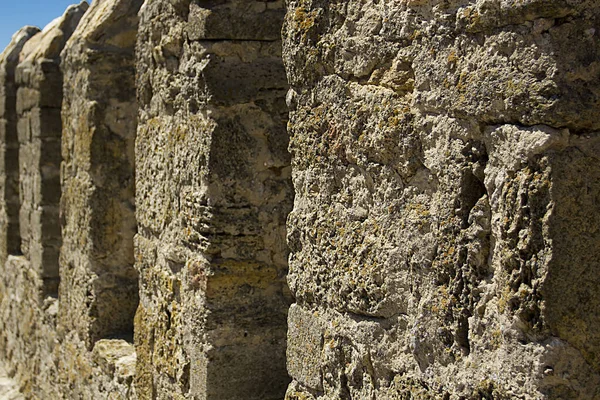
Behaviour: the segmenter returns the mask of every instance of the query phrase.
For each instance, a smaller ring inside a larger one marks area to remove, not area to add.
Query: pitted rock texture
[[[287,97],[290,108],[290,145],[296,198],[287,228],[291,251],[288,281],[296,300],[289,313],[287,362],[292,381],[286,399],[444,398],[549,399],[600,397],[599,338],[600,298],[594,291],[600,275],[598,197],[600,190],[598,154],[600,98],[600,7],[596,1],[481,0],[473,1],[345,1],[289,0],[284,29],[284,59],[291,88]]]
[[[9,377],[7,372],[2,364],[0,364],[0,400],[23,400],[24,396],[19,392],[18,387],[15,381]]]
[[[138,278],[134,266],[133,238],[137,230],[135,215],[135,180],[134,147],[137,124],[137,105],[135,91],[135,49],[138,15],[142,0],[111,0],[93,4],[62,53],[63,61],[61,68],[65,76],[64,97],[62,112],[63,131],[62,140],[62,194],[61,205],[63,244],[61,251],[61,298],[64,311],[61,315],[61,322],[66,330],[77,332],[77,336],[90,347],[99,339],[118,337],[132,339],[134,314],[138,303]]]
[[[134,51],[140,0],[106,0],[92,4],[63,50],[61,69],[64,75],[62,118],[63,123],[61,180],[62,186],[61,210],[63,242],[60,258],[61,283],[59,297],[61,303],[58,331],[62,341],[59,358],[62,368],[60,377],[68,389],[64,392],[75,398],[111,398],[122,399],[137,398],[132,384],[136,358],[133,343],[133,321],[138,302],[137,274],[134,268],[133,238],[137,228],[134,203],[135,189],[134,147],[136,130],[137,104],[135,96],[135,60]]]
[[[287,85],[282,61],[280,31],[284,13],[282,1],[260,1],[172,2],[159,0],[145,3],[142,8],[138,44],[138,98],[140,102],[139,124],[136,145],[136,190],[139,233],[136,238],[136,265],[140,274],[140,305],[136,318],[136,342],[138,365],[136,390],[141,398],[176,399],[190,398],[221,399],[282,399],[289,381],[285,367],[286,316],[290,301],[285,281],[287,270],[287,247],[285,241],[285,223],[293,198],[286,129],[287,115],[285,100]]]
[[[56,251],[60,245],[60,234],[57,205],[60,196],[58,164],[60,160],[60,102],[62,98],[62,78],[59,73],[60,51],[76,26],[87,7],[86,3],[79,6],[72,6],[43,30],[30,37],[20,51],[14,77],[15,81],[16,96],[6,97],[16,112],[13,118],[17,119],[18,146],[14,146],[11,151],[18,152],[17,176],[12,179],[18,184],[19,233],[10,228],[7,233],[20,245],[20,249],[11,249],[2,271],[0,311],[2,322],[2,346],[9,370],[19,383],[20,389],[25,396],[32,398],[60,398],[60,390],[56,384],[57,375],[55,354],[57,341],[56,323],[57,301],[52,295],[56,296],[58,280],[58,255]],[[46,250],[54,250],[53,257],[43,257]],[[31,34],[38,30],[30,29]]]
[[[209,0],[100,0],[76,5],[42,31],[25,27],[0,56],[0,357],[11,383],[0,373],[0,398],[7,382],[12,396],[36,399],[73,399],[340,400],[361,399],[524,400],[600,399],[600,160],[600,4],[595,0]]]
[[[52,323],[52,317],[44,313],[39,303],[42,290],[39,273],[34,273],[26,259],[8,254],[20,254],[19,207],[19,145],[17,127],[17,86],[15,80],[15,72],[21,53],[26,42],[39,32],[37,28],[25,27],[14,35],[10,44],[0,57],[0,120],[1,137],[0,190],[3,194],[0,198],[0,238],[0,353],[10,376],[15,378],[14,385],[3,395],[10,399],[23,398],[23,394],[31,395],[33,391],[33,381],[32,370],[44,375],[53,369],[48,365],[52,363],[51,353],[55,336],[53,330],[46,327]]]
[[[88,352],[88,336],[79,336],[72,324],[86,322],[86,313],[76,314],[87,305],[85,298],[76,308],[67,296],[60,296],[61,305],[56,297],[56,283],[50,288],[48,282],[48,271],[58,272],[57,259],[36,258],[34,247],[43,248],[53,243],[47,239],[60,239],[59,218],[57,210],[45,214],[46,207],[57,207],[61,192],[58,179],[62,130],[61,113],[63,85],[61,62],[70,56],[60,52],[68,39],[80,45],[75,51],[72,43],[65,52],[75,52],[86,46],[82,42],[89,39],[90,32],[107,35],[111,28],[119,34],[129,33],[129,57],[132,61],[136,27],[134,23],[139,6],[128,11],[122,5],[130,2],[114,0],[95,3],[88,17],[81,20],[89,5],[85,2],[69,7],[65,14],[27,42],[20,54],[20,63],[17,70],[18,97],[4,97],[20,115],[19,132],[21,158],[21,231],[23,235],[24,256],[9,256],[2,268],[0,283],[0,348],[10,374],[18,383],[20,391],[26,398],[39,399],[78,398],[86,399],[99,398],[124,399],[136,398],[132,385],[135,368],[135,351],[132,343],[116,339],[100,339],[92,350]],[[116,49],[94,47],[96,59],[108,58]],[[137,108],[133,105],[133,115],[109,115],[119,123],[125,116],[129,124],[134,121]],[[133,190],[129,189],[129,214],[133,220]],[[63,279],[67,289],[78,289],[67,279]],[[130,99],[135,105],[135,90],[130,90]],[[133,172],[129,171],[129,187],[133,185]],[[137,299],[137,286],[134,285],[132,298]],[[98,130],[102,129],[100,122],[92,120]],[[135,136],[135,124],[129,131],[131,137]],[[133,233],[129,233],[129,247],[131,250]],[[18,238],[20,233],[13,231],[7,233]],[[126,19],[120,27],[114,28],[122,18]],[[106,118],[106,125],[115,124],[112,119]],[[41,210],[41,218],[30,218]],[[129,312],[129,326],[133,318],[133,311]],[[133,87],[134,75],[132,71],[129,77]],[[69,89],[72,82],[67,80],[64,85]],[[126,224],[115,229],[125,231]],[[89,85],[82,91],[89,94]],[[136,300],[129,308],[135,310]],[[133,152],[133,137],[129,148]],[[129,270],[134,271],[131,260]],[[102,23],[103,28],[93,28]],[[69,95],[73,92],[64,90]]]

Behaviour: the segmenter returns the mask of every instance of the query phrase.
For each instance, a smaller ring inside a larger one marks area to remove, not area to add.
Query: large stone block
[[[133,153],[136,130],[136,114],[134,52],[137,13],[143,1],[112,0],[93,3],[63,50],[61,70],[64,75],[64,99],[62,109],[62,163],[61,170],[62,192],[61,206],[63,243],[60,256],[61,298],[64,312],[59,316],[62,326],[73,334],[90,349],[98,340],[118,337],[132,341],[134,316],[138,302],[138,278],[134,267],[133,238],[137,228],[134,212],[134,162]]]
[[[281,25],[285,11],[281,1],[261,2],[263,1],[222,0],[209,2],[191,2],[189,10],[188,24],[186,28],[189,39],[194,41],[198,40],[267,41],[279,42],[281,38]]]
[[[288,390],[288,399],[391,398],[597,398],[600,375],[596,358],[600,309],[594,289],[598,274],[597,201],[597,138],[600,91],[598,67],[600,8],[596,2],[524,1],[517,4],[506,1],[439,2],[426,0],[389,3],[370,1],[328,2],[289,1],[284,30],[284,60],[292,88],[286,97],[291,110],[289,129],[296,200],[289,219],[290,271],[288,279],[299,309],[324,317],[324,345],[302,347],[298,335],[308,335],[315,323],[311,317],[291,318],[288,336],[288,368],[295,380]]]
[[[281,58],[281,44],[277,34],[282,22],[283,6],[281,2],[178,2],[158,1],[146,3],[142,9],[138,46],[138,97],[140,101],[140,121],[136,146],[136,192],[139,229],[136,264],[140,273],[140,317],[144,334],[135,336],[139,358],[149,363],[138,367],[138,392],[159,398],[252,399],[274,399],[283,397],[288,380],[285,368],[285,331],[289,296],[284,278],[287,270],[287,248],[285,242],[285,220],[293,202],[286,131],[287,111],[284,100],[287,85]]]
[[[291,377],[307,387],[317,390],[323,390],[322,380],[321,359],[320,354],[324,345],[324,333],[325,327],[322,321],[317,314],[303,309],[295,303],[290,308],[288,316],[288,338],[287,351],[289,355],[287,358],[287,368]]]

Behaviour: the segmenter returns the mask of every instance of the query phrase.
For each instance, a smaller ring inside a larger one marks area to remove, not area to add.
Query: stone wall
[[[64,82],[66,99],[70,100],[71,75],[63,81],[63,73],[70,70],[63,62],[65,45],[77,57],[77,52],[70,48],[88,38],[87,34],[110,8],[111,2],[98,3],[89,12],[90,17],[81,19],[89,6],[84,2],[69,9],[37,35],[31,27],[15,38],[15,46],[22,47],[16,68],[16,96],[3,98],[12,104],[14,119],[19,118],[18,128],[14,123],[14,135],[18,131],[19,145],[13,149],[18,152],[20,163],[19,189],[20,197],[20,232],[10,229],[8,235],[22,239],[22,254],[14,248],[2,266],[2,278],[0,282],[0,319],[2,323],[1,349],[10,374],[19,380],[21,392],[28,398],[38,399],[71,398],[132,398],[132,376],[135,369],[135,357],[133,345],[122,340],[99,339],[92,350],[88,350],[87,335],[81,340],[72,326],[76,322],[84,322],[88,314],[79,311],[87,304],[84,299],[77,309],[69,303],[70,297],[61,295],[57,298],[59,277],[63,288],[78,288],[71,282],[63,261],[59,264],[58,250],[61,246],[61,222],[59,216],[59,201],[64,202],[67,196],[61,196],[60,167],[61,159],[61,141],[66,138],[61,125],[70,119],[61,116]],[[129,59],[133,61],[133,46],[135,42],[135,23],[127,19],[119,29],[111,21],[105,29],[113,28],[120,32],[132,31],[129,48]],[[118,14],[135,18],[137,9],[129,10],[117,9]],[[126,116],[128,123],[135,120],[136,107],[132,106],[134,116]],[[66,230],[66,244],[72,241],[70,232]],[[133,172],[129,171],[129,186],[133,185]],[[133,190],[129,189],[129,200],[133,203]],[[133,233],[129,233],[129,249],[131,249]],[[130,101],[135,98],[134,90],[130,90]],[[135,124],[129,130],[132,137],[135,133]],[[134,314],[130,311],[130,325]],[[85,228],[81,219],[78,226]],[[134,82],[133,71],[129,81]],[[132,297],[136,298],[136,286]],[[129,268],[133,270],[132,259]]]
[[[43,294],[57,296],[59,279],[58,256],[61,245],[61,236],[59,220],[61,143],[62,127],[60,112],[62,103],[62,92],[63,80],[60,68],[60,53],[68,39],[72,35],[86,8],[74,6],[68,9],[65,14],[32,38],[26,43],[21,54],[21,60],[16,70],[16,83],[18,87],[16,103],[18,122],[19,191],[20,207],[19,217],[20,225],[21,252],[31,263],[31,267],[39,273],[44,283]]]
[[[600,105],[599,33],[600,7],[595,1],[397,1],[289,1],[284,33],[284,57],[288,71],[292,165],[297,200],[289,220],[290,270],[288,281],[296,300],[289,314],[288,369],[294,380],[288,391],[287,399],[444,398],[571,398],[599,398],[598,338],[599,298],[595,292],[600,270],[598,133]]]
[[[58,281],[58,249],[60,245],[60,234],[57,205],[60,197],[59,176],[61,124],[60,119],[60,104],[62,96],[62,79],[59,72],[60,51],[85,11],[86,6],[71,6],[64,14],[41,32],[36,28],[26,28],[13,37],[13,43],[3,54],[13,61],[11,78],[14,82],[11,95],[3,97],[10,114],[10,135],[15,140],[6,150],[7,158],[14,160],[6,174],[12,181],[11,191],[18,195],[7,199],[9,216],[18,216],[19,224],[10,223],[3,226],[12,242],[21,246],[8,246],[8,257],[2,265],[0,308],[2,324],[2,353],[6,355],[8,371],[19,380],[23,394],[33,398],[45,397],[58,398],[60,392],[56,386],[57,377],[55,353],[57,340],[56,319],[58,304],[55,298]]]
[[[133,239],[136,229],[134,202],[134,149],[137,107],[135,96],[134,50],[140,1],[108,0],[92,4],[63,50],[61,69],[64,74],[62,117],[61,213],[63,242],[60,255],[60,311],[57,317],[59,333],[62,337],[60,360],[67,393],[76,398],[135,398],[132,376],[135,369],[135,351],[133,345],[133,320],[138,301],[137,274],[134,269]]]
[[[91,346],[99,339],[114,337],[132,338],[134,316],[138,301],[137,273],[134,268],[133,236],[136,232],[134,151],[137,115],[134,56],[137,27],[137,13],[143,1],[111,0],[91,8],[63,52],[62,70],[65,74],[64,99],[62,111],[63,128],[62,143],[62,190],[61,210],[64,244],[61,251],[61,298],[64,310],[61,316],[64,329],[76,331],[79,338]]]
[[[40,30],[36,27],[25,27],[15,33],[7,48],[3,51],[0,57],[0,166],[1,170],[0,177],[0,268],[3,268],[8,254],[19,254],[20,249],[19,210],[20,206],[19,191],[19,144],[17,128],[16,98],[17,94],[17,87],[15,83],[15,70],[19,61],[20,54],[26,42]]]
[[[24,27],[0,56],[0,358],[26,398],[266,400],[273,399],[600,399],[600,296],[600,162],[600,7],[595,0],[348,0],[213,0],[97,0],[72,7],[44,30]]]
[[[285,281],[287,269],[287,248],[285,242],[285,222],[293,199],[286,132],[287,110],[284,102],[287,86],[282,61],[280,31],[284,12],[282,2],[245,1],[189,2],[158,1],[145,2],[142,9],[138,42],[138,97],[140,104],[138,135],[136,145],[136,191],[139,232],[136,238],[136,265],[140,273],[140,305],[136,319],[136,345],[138,358],[137,391],[142,398],[281,399],[289,380],[285,368],[286,315],[290,300]]]

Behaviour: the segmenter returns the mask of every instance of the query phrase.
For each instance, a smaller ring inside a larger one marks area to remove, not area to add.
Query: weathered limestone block
[[[78,5],[69,6],[62,17],[58,18],[27,42],[22,51],[21,59],[16,71],[18,128],[19,144],[20,225],[22,252],[30,261],[33,268],[39,271],[44,282],[43,295],[57,295],[59,279],[58,261],[61,238],[59,217],[61,144],[62,126],[60,112],[62,101],[62,75],[60,71],[60,52],[78,24],[88,6],[85,2]]]
[[[64,99],[62,110],[63,127],[61,180],[62,186],[61,208],[63,244],[60,257],[61,297],[61,329],[74,333],[75,341],[83,341],[90,349],[97,340],[117,337],[132,340],[134,315],[138,302],[137,274],[134,268],[133,238],[137,229],[134,207],[134,148],[137,120],[134,54],[137,26],[137,12],[142,4],[142,0],[111,0],[93,3],[63,51]]]
[[[6,49],[0,55],[0,271],[4,266],[8,254],[20,254],[19,206],[19,159],[16,106],[17,88],[15,81],[15,70],[19,61],[19,56],[26,42],[40,30],[38,28],[27,26],[15,33]]]
[[[281,58],[281,42],[279,35],[284,13],[282,1],[259,1],[175,2],[159,0],[145,3],[140,13],[141,20],[138,41],[138,98],[140,102],[140,116],[136,146],[136,191],[139,232],[136,238],[136,265],[140,274],[140,306],[136,317],[137,391],[140,398],[266,399],[282,399],[289,380],[285,370],[285,333],[289,298],[285,281],[288,251],[285,241],[285,223],[293,198],[287,149],[285,92],[287,84]]]
[[[428,399],[539,399],[600,398],[600,297],[597,292],[600,276],[600,162],[600,62],[600,5],[595,1],[530,0],[416,1],[383,2],[359,0],[341,2],[290,0],[284,27],[284,60],[292,89],[288,92],[290,145],[296,197],[288,228],[288,242],[291,248],[289,283],[296,300],[289,317],[288,370],[294,379],[288,390],[287,399]]]

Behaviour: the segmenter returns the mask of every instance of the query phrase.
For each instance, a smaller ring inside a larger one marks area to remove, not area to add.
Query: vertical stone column
[[[285,366],[285,333],[289,297],[285,280],[287,269],[287,247],[285,243],[285,223],[293,198],[287,149],[285,92],[287,84],[281,58],[280,30],[284,12],[282,2],[244,1],[199,2],[191,1],[172,2],[159,0],[148,2],[142,7],[138,46],[138,94],[140,113],[136,151],[137,178],[136,183],[138,234],[136,240],[136,264],[140,274],[140,305],[136,319],[136,343],[138,359],[137,391],[141,398],[258,399],[281,399],[288,381]]]
[[[600,398],[600,297],[596,291],[600,281],[599,161],[600,129],[600,5],[595,0],[567,4],[562,1],[395,1],[353,0],[341,2],[289,0],[284,32],[284,58],[290,83],[290,144],[296,200],[289,218],[290,272],[288,280],[296,301],[289,312],[288,369],[293,378],[286,399],[419,399]]]
[[[76,6],[70,6],[63,15],[30,40],[25,46],[23,51],[24,57],[19,64],[16,71],[16,81],[19,87],[17,94],[18,131],[19,139],[20,213],[21,251],[31,263],[32,268],[39,272],[44,282],[43,295],[57,296],[59,279],[58,257],[61,244],[61,237],[59,217],[61,145],[62,125],[61,121],[62,89],[63,78],[60,69],[60,52],[75,29],[88,6],[86,2]]]
[[[142,0],[107,0],[93,4],[63,52],[64,89],[62,155],[62,196],[61,206],[63,242],[61,253],[61,308],[60,319],[62,329],[77,332],[79,339],[91,347],[98,339],[119,337],[132,340],[134,315],[138,303],[137,274],[134,268],[133,237],[136,231],[134,204],[134,147],[137,122],[134,55],[137,27],[137,14]]]
[[[19,56],[24,45],[40,29],[33,27],[25,27],[14,34],[11,42],[0,56],[0,268],[3,268],[8,254],[20,254],[19,207],[19,159],[16,104],[17,94],[17,87],[15,81],[15,70],[19,60]]]
[[[24,27],[14,34],[8,46],[0,55],[0,358],[5,358],[10,350],[12,320],[10,310],[12,306],[11,294],[13,281],[9,277],[9,271],[6,267],[7,259],[9,254],[18,254],[20,242],[20,233],[18,227],[18,210],[19,206],[18,191],[18,139],[17,128],[15,71],[23,47],[28,40],[40,30],[34,27]]]
[[[60,51],[73,31],[88,4],[69,7],[65,13],[50,24],[41,32],[37,29],[26,29],[27,35],[38,32],[26,42],[20,52],[14,78],[16,85],[13,97],[13,140],[19,144],[12,149],[17,164],[13,166],[18,178],[13,181],[19,184],[19,198],[16,204],[18,209],[22,254],[13,249],[1,271],[0,283],[0,309],[2,352],[11,370],[19,381],[25,398],[62,398],[56,379],[58,374],[57,367],[58,339],[56,333],[58,255],[57,250],[60,243],[59,219],[57,206],[60,195],[59,176],[61,123],[60,118],[60,102],[62,98],[62,78],[59,73]],[[9,232],[15,237],[19,238],[18,232]],[[47,257],[47,248],[54,257]]]

